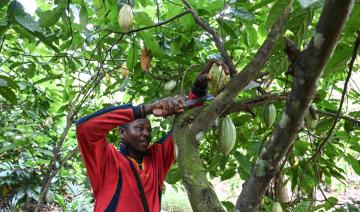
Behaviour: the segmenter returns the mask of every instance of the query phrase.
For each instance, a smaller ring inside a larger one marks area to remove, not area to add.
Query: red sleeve
[[[149,151],[156,155],[156,159],[160,159],[160,175],[161,181],[159,182],[163,183],[165,179],[167,173],[175,160],[174,147],[174,143],[173,139],[172,130],[171,131],[167,133],[164,137],[154,144],[151,147]],[[196,82],[195,84],[189,93],[188,96],[189,99],[192,99],[204,96],[206,95],[206,87],[204,88],[199,85]],[[200,106],[204,103],[200,103],[194,106]]]
[[[89,115],[82,118],[76,123],[77,127],[76,128],[77,138],[80,150],[94,191],[97,190],[98,183],[95,179],[100,179],[100,167],[102,160],[105,156],[106,151],[109,147],[109,144],[106,140],[106,136],[110,130],[122,124],[128,123],[134,120],[134,119],[142,117],[141,115],[141,111],[139,106],[134,107],[131,105],[121,105],[121,106],[106,108]]]
[[[175,159],[174,148],[174,144],[173,139],[172,130],[169,132],[162,138],[150,147],[149,151],[153,154],[154,154],[157,162],[159,166],[161,188],[166,176],[166,175],[169,170]]]

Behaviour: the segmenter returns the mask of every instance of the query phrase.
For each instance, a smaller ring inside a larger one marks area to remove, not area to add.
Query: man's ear
[[[126,129],[122,127],[119,127],[119,132],[121,140],[123,140],[126,135]]]

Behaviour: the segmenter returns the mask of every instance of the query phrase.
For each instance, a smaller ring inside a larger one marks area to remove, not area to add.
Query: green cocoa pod
[[[315,128],[317,124],[319,119],[319,115],[312,110],[308,110],[308,111],[305,117],[306,125],[309,129],[313,129]]]
[[[347,120],[345,120],[345,122],[343,126],[345,131],[348,133],[349,133],[354,130],[355,125],[353,121]]]
[[[176,81],[175,80],[171,80],[167,82],[164,84],[164,90],[168,92],[172,91],[175,87],[176,85]]]
[[[178,148],[176,144],[174,144],[174,151],[175,161],[177,161],[178,155]]]
[[[270,104],[265,105],[265,107],[263,113],[263,119],[265,126],[269,128],[270,127],[272,126],[276,119],[276,109],[274,105],[270,103]]]
[[[220,136],[219,140],[220,142],[220,146],[221,150],[224,155],[228,155],[234,147],[236,139],[236,130],[235,126],[233,122],[229,116],[226,116],[221,122],[220,128],[220,132],[219,136]]]
[[[221,91],[230,80],[230,76],[227,74],[225,74],[225,71],[220,67],[216,64],[213,64],[209,72],[209,74],[208,87],[211,94],[215,96]]]
[[[272,212],[283,212],[281,205],[279,202],[275,202],[273,203]]]
[[[45,199],[47,203],[53,203],[55,199],[55,195],[53,191],[49,190],[48,190],[45,196]]]

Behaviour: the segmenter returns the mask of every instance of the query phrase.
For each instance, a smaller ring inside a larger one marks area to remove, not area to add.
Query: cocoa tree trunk
[[[257,211],[266,190],[272,178],[278,171],[280,162],[291,145],[302,126],[305,114],[309,107],[315,95],[317,86],[325,65],[335,47],[340,35],[340,33],[352,10],[354,2],[353,0],[327,0],[325,5],[313,37],[308,47],[297,55],[294,61],[294,78],[291,92],[287,99],[285,108],[282,115],[281,119],[267,144],[262,150],[260,155],[255,164],[249,179],[244,185],[236,204],[236,210],[242,211]]]
[[[276,22],[273,26],[266,40],[249,64],[239,73],[235,74],[231,81],[224,89],[214,100],[210,105],[202,108],[197,108],[182,114],[178,117],[174,124],[174,140],[178,147],[179,156],[178,157],[179,169],[191,204],[194,211],[224,211],[211,185],[207,180],[206,174],[203,170],[197,146],[196,136],[199,132],[203,132],[212,125],[217,118],[226,111],[237,95],[249,82],[255,78],[269,57],[272,49],[283,31],[286,22],[290,14],[291,2],[284,10],[283,14]],[[202,21],[193,10],[192,14],[199,25]],[[202,25],[205,30],[209,30],[211,35],[216,38],[216,34],[206,26]],[[220,39],[214,39],[214,42],[221,42]],[[223,46],[221,43],[216,46]],[[224,58],[227,54],[222,54]],[[220,52],[225,49],[219,49]]]

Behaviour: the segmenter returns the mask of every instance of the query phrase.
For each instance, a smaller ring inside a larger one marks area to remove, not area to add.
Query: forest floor
[[[353,172],[349,172],[347,179],[347,184],[345,185],[337,181],[334,181],[331,187],[322,189],[323,193],[318,189],[316,193],[316,198],[319,203],[324,202],[325,198],[333,197],[338,199],[338,204],[345,204],[347,203],[360,205],[360,176]],[[167,183],[165,193],[162,198],[162,212],[188,212],[192,211],[190,204],[185,191],[181,185],[177,185],[175,188]],[[241,190],[242,181],[237,177],[235,177],[229,180],[221,181],[218,177],[210,181],[212,183],[220,201],[228,201],[235,204],[238,196]],[[0,212],[5,212],[9,211],[9,204],[8,200],[4,198],[0,198]],[[62,211],[60,207],[58,207],[54,204],[47,204],[42,211]],[[33,211],[35,204],[33,203],[25,203],[21,210],[16,211]]]
[[[347,177],[347,185],[345,185],[340,182],[335,180],[330,188],[324,189],[323,188],[324,196],[319,189],[316,192],[316,199],[319,205],[325,201],[324,194],[326,198],[333,197],[337,199],[340,206],[347,203],[352,204],[356,204],[360,207],[360,176],[354,172],[350,171]],[[184,190],[179,189],[176,191],[172,189],[170,185],[167,185],[167,190],[163,196],[163,200],[162,204],[163,212],[187,212],[192,211],[191,207],[186,194]],[[218,178],[216,178],[211,181],[218,196],[220,201],[228,201],[235,204],[238,196],[241,190],[241,186],[244,181],[241,181],[240,178],[235,177],[229,180],[222,181]]]

